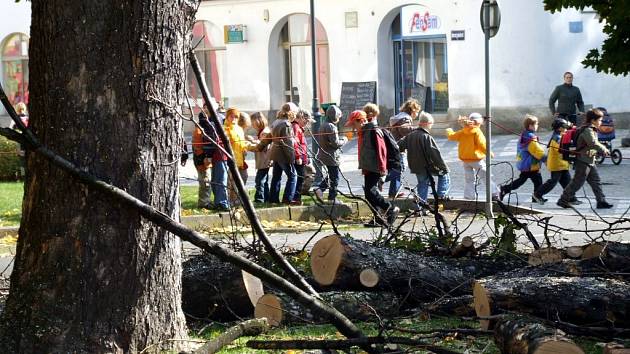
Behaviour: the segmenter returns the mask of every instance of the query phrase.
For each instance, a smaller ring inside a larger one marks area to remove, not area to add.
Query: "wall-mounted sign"
[[[420,5],[409,5],[401,8],[401,36],[406,37],[426,35],[445,34],[445,33],[441,27],[441,19],[428,8]]]
[[[461,40],[465,40],[465,30],[452,30],[451,33],[451,40],[454,41]]]
[[[247,25],[224,25],[224,40],[225,44],[234,43],[242,43],[247,41]]]

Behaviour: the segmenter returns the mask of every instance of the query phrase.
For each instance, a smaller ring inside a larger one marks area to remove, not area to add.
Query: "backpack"
[[[205,157],[212,158],[213,155],[217,148],[216,144],[211,141],[218,142],[220,141],[215,125],[207,119],[200,112],[199,119],[199,124],[205,134],[202,138],[203,143],[203,149]]]
[[[559,147],[562,159],[571,163],[575,162],[576,158],[579,153],[577,147],[577,141],[580,134],[584,131],[584,127],[577,128],[573,127],[566,131],[562,137],[560,141]]]
[[[396,140],[392,134],[386,129],[379,129],[383,134],[384,141],[387,149],[387,169],[390,170],[392,169],[400,171],[401,169],[401,154]]]

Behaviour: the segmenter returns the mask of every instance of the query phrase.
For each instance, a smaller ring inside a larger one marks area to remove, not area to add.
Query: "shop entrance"
[[[407,37],[401,37],[400,16],[397,16],[392,25],[392,33],[394,62],[395,98],[396,107],[400,107],[403,102],[409,98],[415,98],[421,103],[422,109],[428,112],[446,112],[449,106],[448,95],[448,72],[446,35],[431,35]]]

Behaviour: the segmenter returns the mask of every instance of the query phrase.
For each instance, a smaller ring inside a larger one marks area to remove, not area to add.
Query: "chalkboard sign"
[[[340,121],[339,126],[343,126],[347,120],[349,114],[353,111],[358,109],[362,109],[365,104],[370,103],[376,103],[376,91],[377,85],[375,81],[371,81],[369,82],[343,82],[342,85],[340,101],[339,107],[343,113],[343,116]]]

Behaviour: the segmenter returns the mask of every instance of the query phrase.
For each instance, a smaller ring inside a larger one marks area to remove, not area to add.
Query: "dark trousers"
[[[551,176],[545,183],[535,190],[535,195],[538,197],[542,197],[546,194],[550,192],[559,182],[563,189],[570,183],[571,176],[568,170],[563,170],[561,171],[552,171]]]
[[[579,160],[574,163],[575,171],[573,178],[564,190],[560,198],[563,201],[569,202],[575,199],[576,192],[583,187],[584,183],[587,182],[591,186],[597,202],[605,202],[606,199],[601,187],[601,180],[597,170],[594,166],[581,162]]]
[[[269,168],[261,169],[257,170],[255,178],[255,192],[254,201],[260,203],[269,201],[269,182],[268,184],[269,178],[268,179],[269,172]]]
[[[525,183],[530,178],[534,185],[534,190],[537,190],[542,184],[542,176],[539,171],[522,171],[517,179],[513,180],[510,184],[502,186],[501,189],[504,193],[509,193],[509,192],[517,189]]]
[[[296,201],[301,201],[301,191],[304,181],[304,169],[305,171],[304,165],[293,164],[296,171],[297,177],[296,189],[295,192],[293,200]]]
[[[391,206],[391,204],[385,200],[379,192],[377,184],[380,178],[380,174],[374,172],[364,171],[364,190],[365,196],[368,202],[376,209],[380,208],[384,211],[388,210]]]
[[[339,166],[330,166],[326,165],[328,173],[326,177],[322,181],[319,186],[322,192],[329,188],[328,200],[333,200],[336,198],[340,172]]]

